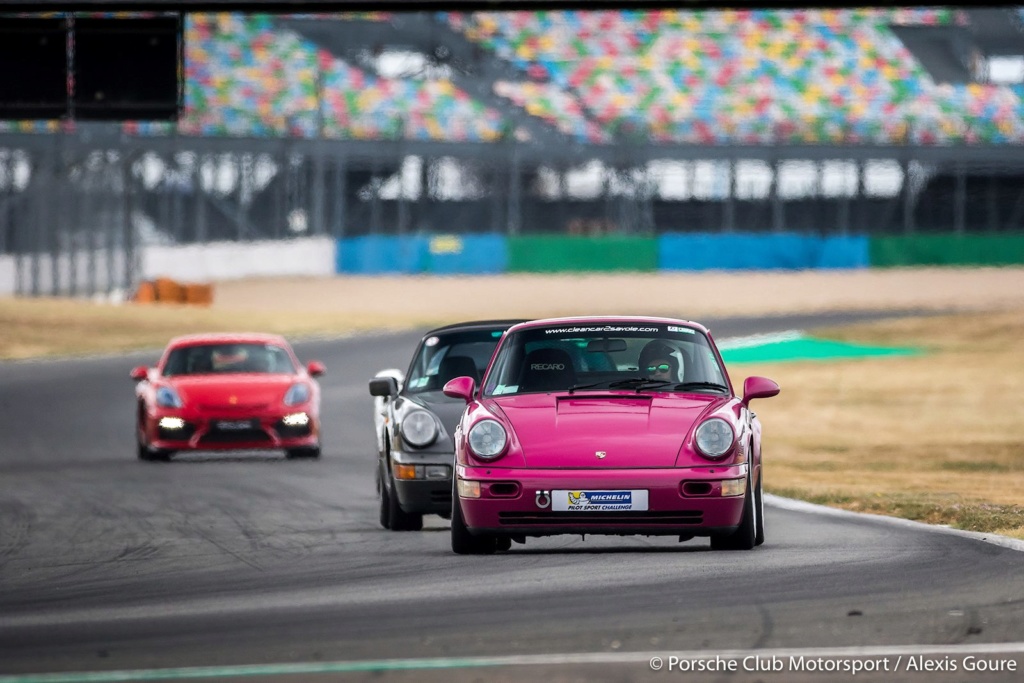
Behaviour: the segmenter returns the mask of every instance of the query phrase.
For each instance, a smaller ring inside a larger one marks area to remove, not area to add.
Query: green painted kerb
[[[888,347],[864,345],[802,337],[800,338],[722,350],[722,355],[727,364],[747,363],[782,362],[808,360],[834,360],[894,356],[909,356],[924,353],[921,349],[905,347]]]
[[[0,683],[118,683],[134,681],[165,681],[199,679],[269,676],[289,676],[337,673],[377,672],[432,669],[451,669],[499,666],[507,663],[501,658],[448,658],[310,663],[200,667],[89,672],[57,673],[0,676]]]
[[[525,236],[508,238],[508,272],[655,271],[658,263],[658,241],[654,238],[630,237],[595,237]]]

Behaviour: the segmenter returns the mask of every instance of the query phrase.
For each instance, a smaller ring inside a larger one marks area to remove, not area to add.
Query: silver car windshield
[[[730,391],[725,374],[705,334],[695,328],[657,323],[626,324],[570,325],[562,327],[533,328],[514,333],[505,340],[485,381],[484,394],[490,396],[543,392],[569,392],[589,390],[644,390],[725,393]]]
[[[504,330],[479,330],[445,333],[429,336],[422,342],[408,372],[404,389],[405,393],[416,394],[427,392],[440,392],[448,381],[459,376],[470,376],[478,383]]]

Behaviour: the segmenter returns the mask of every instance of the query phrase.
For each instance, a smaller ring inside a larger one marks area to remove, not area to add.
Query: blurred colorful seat
[[[541,118],[573,140],[601,144],[620,139],[669,143],[730,144],[814,143],[819,144],[1019,144],[1024,142],[1024,90],[1021,86],[936,84],[889,26],[967,25],[967,12],[951,8],[913,9],[570,11],[439,13],[434,15],[481,48],[485,57],[502,60],[522,75],[493,82],[494,94],[526,115]],[[513,117],[468,95],[447,79],[383,78],[326,52],[298,34],[278,27],[269,16],[190,14],[186,26],[184,112],[176,131],[185,135],[472,141],[495,141],[508,134]],[[0,123],[0,130],[51,133],[74,126],[51,121]],[[130,123],[128,132],[159,135],[175,131],[172,124]],[[388,21],[387,12],[328,16],[332,19],[357,18],[362,21]]]

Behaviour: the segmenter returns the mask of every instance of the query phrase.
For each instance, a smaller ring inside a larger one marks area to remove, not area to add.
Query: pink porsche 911
[[[764,377],[747,377],[742,396],[737,396],[709,331],[700,324],[674,319],[635,317],[588,317],[532,321],[511,327],[501,342],[479,386],[468,376],[448,381],[443,391],[468,403],[455,434],[456,457],[451,530],[451,547],[458,554],[480,554],[509,549],[513,541],[525,543],[527,537],[559,534],[672,535],[686,541],[696,536],[710,537],[712,549],[752,549],[764,541],[760,422],[749,407],[750,400],[777,395],[779,385]]]
[[[304,368],[285,339],[277,335],[247,333],[191,335],[172,339],[155,368],[137,367],[130,374],[137,383],[136,437],[139,460],[167,460],[176,452],[190,451],[257,450],[284,450],[289,457],[320,457],[320,387],[314,378],[324,373],[323,364],[313,360]]]

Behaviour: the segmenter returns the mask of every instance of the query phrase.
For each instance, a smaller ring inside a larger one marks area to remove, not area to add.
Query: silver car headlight
[[[420,448],[428,446],[434,442],[438,435],[437,423],[431,414],[423,410],[416,410],[409,412],[401,421],[401,433],[406,442],[415,447]]]
[[[734,440],[734,433],[730,423],[720,418],[712,418],[702,423],[696,430],[695,439],[696,444],[701,453],[710,458],[716,459],[722,457],[732,448]]]
[[[496,420],[486,419],[477,423],[470,429],[468,437],[469,445],[474,454],[483,459],[496,458],[503,452],[507,443],[507,433],[504,427]]]

